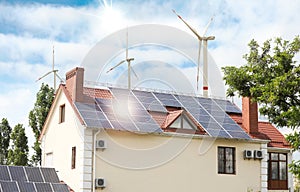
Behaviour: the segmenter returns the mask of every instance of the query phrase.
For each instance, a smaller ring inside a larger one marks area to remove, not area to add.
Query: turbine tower
[[[56,90],[56,77],[57,77],[62,81],[60,82],[64,82],[62,78],[57,74],[58,70],[54,69],[54,47],[53,45],[53,49],[52,62],[52,70],[48,72],[44,75],[37,79],[36,82],[42,79],[52,73],[53,73],[53,80],[54,78],[53,86],[55,92]]]
[[[214,40],[215,38],[215,36],[205,36],[206,33],[209,26],[213,20],[213,18],[212,16],[206,27],[202,36],[199,35],[197,31],[190,26],[179,14],[177,14],[175,10],[172,10],[183,23],[195,34],[199,41],[198,55],[197,78],[197,92],[198,90],[199,79],[200,65],[200,56],[201,52],[202,42],[203,41],[204,50],[203,51],[203,95],[204,97],[208,97],[208,72],[207,53],[207,44],[208,40]]]
[[[132,71],[137,78],[137,75],[133,69],[134,68],[131,68],[131,61],[135,60],[133,59],[135,58],[130,58],[128,55],[128,30],[127,28],[126,37],[126,58],[118,63],[118,64],[108,70],[107,73],[108,73],[113,70],[117,67],[121,65],[122,64],[127,61],[128,73],[128,90],[131,90],[131,71],[132,69]]]

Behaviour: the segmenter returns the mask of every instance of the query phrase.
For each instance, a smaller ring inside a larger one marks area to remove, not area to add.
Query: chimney
[[[71,97],[73,102],[83,102],[83,90],[84,72],[84,68],[77,67],[66,73],[66,88],[68,91]]]
[[[250,97],[243,97],[242,100],[242,124],[245,129],[246,129],[247,133],[254,134],[259,132],[258,129],[258,111],[257,102],[252,102]]]

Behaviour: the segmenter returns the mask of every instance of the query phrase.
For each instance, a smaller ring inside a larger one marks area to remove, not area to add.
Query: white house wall
[[[257,150],[261,148],[261,143],[256,143],[244,142],[236,140],[212,140],[194,139],[179,137],[170,137],[155,135],[146,135],[113,131],[103,131],[96,139],[104,139],[107,143],[107,149],[103,150],[97,150],[96,178],[104,178],[107,186],[101,191],[120,191],[124,192],[141,191],[145,192],[162,191],[182,192],[183,191],[195,192],[204,191],[224,191],[237,192],[246,191],[257,192],[261,190],[261,161],[252,159],[244,161],[243,154],[244,149]],[[230,175],[218,174],[217,151],[217,146],[236,147],[236,174]],[[162,148],[170,143],[172,143],[158,154],[152,156],[142,155],[146,150]],[[176,143],[188,144],[186,148],[179,149]],[[174,153],[174,148],[177,148],[178,154],[172,157],[171,153]],[[204,144],[212,146],[201,148]],[[170,155],[168,162],[165,158]],[[158,163],[161,156],[162,163]],[[150,161],[154,162],[152,168]]]
[[[47,126],[47,130],[42,140],[42,166],[47,166],[45,163],[45,154],[53,152],[52,166],[58,171],[58,175],[60,179],[67,183],[71,188],[77,192],[82,191],[86,188],[91,189],[91,177],[88,183],[84,180],[83,176],[85,172],[91,173],[91,164],[89,170],[83,171],[88,168],[82,166],[89,162],[84,162],[84,149],[85,145],[83,145],[84,136],[84,127],[80,123],[65,95],[64,94],[60,94],[57,99],[55,104],[53,113]],[[65,103],[65,122],[59,124],[59,107]],[[76,147],[76,168],[71,170],[71,161],[72,147]],[[90,160],[91,158],[92,154],[85,154],[90,156]],[[85,153],[90,153],[87,149]]]

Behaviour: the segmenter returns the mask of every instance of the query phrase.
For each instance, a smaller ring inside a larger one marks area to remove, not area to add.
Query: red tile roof
[[[252,138],[268,140],[272,141],[268,143],[268,147],[285,148],[290,148],[290,146],[288,142],[287,142],[285,138],[279,130],[270,123],[268,122],[258,122],[258,126],[259,134],[251,134]],[[231,118],[234,120],[244,129],[242,125],[242,116],[239,114],[230,114]]]
[[[95,98],[101,98],[108,99],[112,98],[112,95],[109,90],[94,88],[90,88],[84,87],[83,90],[83,94],[84,94],[90,97]]]

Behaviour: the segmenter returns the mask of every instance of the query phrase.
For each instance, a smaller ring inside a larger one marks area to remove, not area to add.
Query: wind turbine
[[[128,90],[131,90],[131,71],[132,69],[132,71],[137,78],[138,78],[137,75],[133,69],[134,68],[131,68],[131,61],[135,60],[133,59],[135,58],[129,58],[128,55],[128,30],[127,28],[126,37],[126,58],[113,67],[108,70],[107,73],[113,70],[117,67],[121,65],[122,64],[127,61],[128,73]]]
[[[202,40],[204,42],[203,59],[203,95],[204,97],[208,97],[208,72],[207,55],[207,44],[208,40],[214,40],[215,38],[215,36],[205,36],[206,33],[209,26],[213,20],[213,18],[212,16],[206,27],[202,36],[199,35],[197,31],[190,26],[179,14],[177,14],[175,10],[172,10],[183,23],[195,34],[199,41],[198,56],[197,76],[197,91],[198,89],[199,80],[200,62],[200,57],[202,44]]]
[[[36,82],[42,79],[52,73],[53,73],[54,77],[54,91],[56,91],[56,77],[57,77],[62,81],[60,82],[64,82],[62,78],[57,74],[58,70],[54,69],[54,45],[53,47],[53,51],[52,66],[52,70],[48,72],[44,75],[37,79]]]

